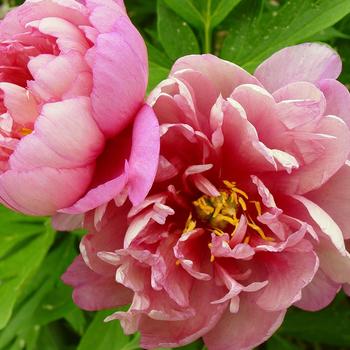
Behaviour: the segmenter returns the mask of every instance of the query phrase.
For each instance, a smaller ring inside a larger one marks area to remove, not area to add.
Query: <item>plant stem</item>
[[[207,0],[207,4],[206,19],[204,25],[204,49],[205,53],[211,53],[211,43],[212,39],[211,26],[211,0]]]

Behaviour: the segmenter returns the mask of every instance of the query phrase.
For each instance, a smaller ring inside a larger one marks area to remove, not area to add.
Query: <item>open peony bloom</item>
[[[350,282],[350,256],[343,241],[350,236],[349,228],[350,168],[347,159],[350,149],[350,133],[347,124],[350,117],[350,97],[346,88],[336,80],[341,70],[341,62],[337,54],[328,47],[316,44],[305,44],[281,50],[260,65],[253,76],[237,66],[210,55],[184,57],[176,62],[168,78],[153,91],[149,99],[161,125],[161,154],[156,179],[150,194],[143,203],[136,207],[109,205],[98,232],[93,226],[93,214],[89,214],[86,223],[89,233],[81,243],[81,254],[63,276],[64,281],[74,287],[74,300],[82,308],[92,310],[132,303],[128,311],[114,313],[107,320],[119,319],[126,333],[141,331],[141,347],[148,348],[181,346],[202,337],[209,350],[236,350],[251,349],[266,340],[280,326],[287,308],[294,305],[306,310],[318,310],[328,305],[343,285]]]
[[[135,205],[144,199],[152,184],[158,163],[159,134],[158,123],[151,108],[143,103],[147,82],[147,54],[143,40],[128,18],[122,0],[28,0],[20,7],[10,12],[0,24],[0,201],[9,207],[27,214],[40,215],[54,214],[58,210],[69,214],[81,213],[100,206],[114,198],[122,200],[128,196]]]

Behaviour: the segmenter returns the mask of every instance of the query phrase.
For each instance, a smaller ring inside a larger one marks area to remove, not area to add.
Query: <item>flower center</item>
[[[192,213],[189,214],[183,234],[191,231],[197,227],[198,221],[208,229],[218,236],[222,236],[225,232],[234,237],[243,215],[246,219],[247,225],[251,230],[247,230],[244,239],[244,243],[249,243],[251,233],[254,232],[260,236],[263,240],[270,241],[275,240],[271,237],[267,237],[262,229],[252,218],[262,215],[262,207],[260,201],[250,200],[248,194],[237,187],[235,182],[223,181],[225,187],[220,191],[218,196],[203,195],[196,200],[192,202],[195,210],[197,220],[194,219]]]

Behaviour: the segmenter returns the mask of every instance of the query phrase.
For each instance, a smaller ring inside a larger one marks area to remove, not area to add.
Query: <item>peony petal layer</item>
[[[302,45],[291,46],[283,49],[274,54],[262,63],[256,70],[254,74],[267,90],[273,92],[290,83],[301,81],[315,83],[323,79],[336,79],[339,75],[341,71],[342,65],[340,57],[330,46],[313,43],[300,44]]]

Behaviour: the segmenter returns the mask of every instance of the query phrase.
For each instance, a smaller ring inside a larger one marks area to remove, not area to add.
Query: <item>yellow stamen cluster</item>
[[[253,205],[255,215],[262,215],[262,210],[260,202],[252,200],[249,200],[247,193],[237,187],[235,182],[224,181],[225,188],[219,192],[219,196],[212,196],[204,195],[193,202],[196,211],[196,215],[200,221],[209,224],[210,230],[220,237],[226,232],[230,233],[233,237],[236,231],[242,214],[246,217],[248,226],[253,230],[263,239],[267,241],[271,241],[274,239],[266,236],[262,228],[254,222],[250,214]],[[186,233],[191,231],[197,227],[197,221],[193,219],[192,213],[190,213],[185,226],[183,233]],[[244,243],[249,243],[250,239],[248,234],[244,239]],[[228,230],[231,225],[232,229]]]
[[[32,133],[32,130],[28,128],[23,127],[20,131],[21,136],[23,137],[28,135]]]

